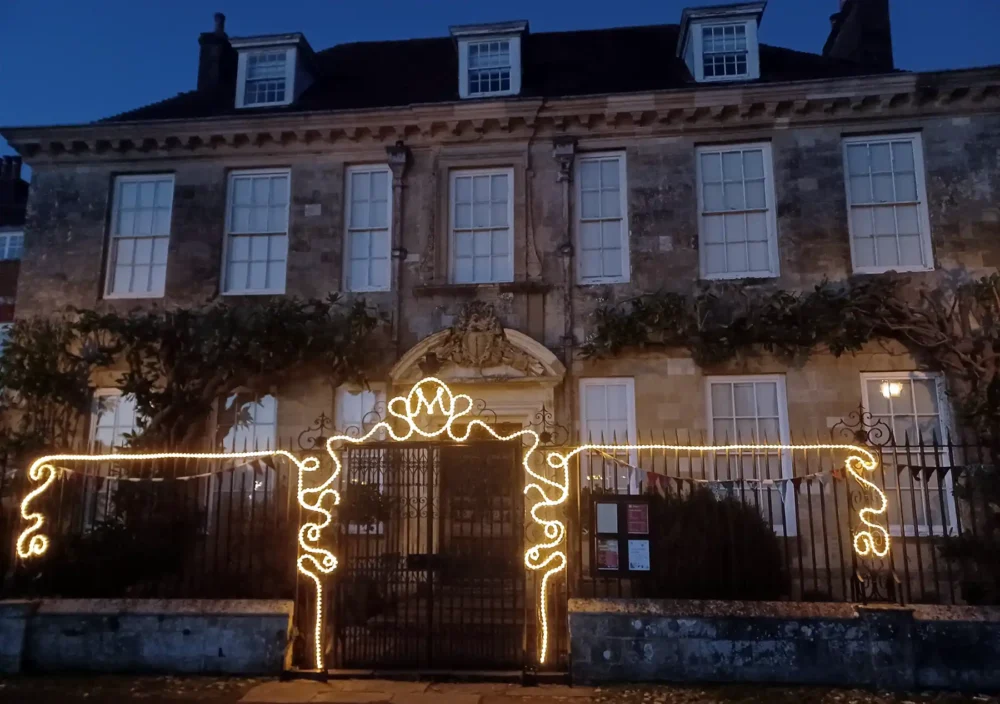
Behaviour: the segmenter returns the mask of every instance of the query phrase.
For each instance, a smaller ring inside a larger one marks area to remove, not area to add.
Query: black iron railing
[[[253,598],[293,598],[296,591],[297,530],[300,522],[295,467],[285,457],[271,456],[252,459],[181,458],[93,462],[74,460],[58,460],[56,479],[48,489],[32,501],[30,509],[46,516],[41,532],[50,540],[45,554],[21,560],[16,553],[17,535],[26,527],[19,510],[21,500],[38,485],[27,476],[27,467],[0,456],[0,490],[2,494],[0,565],[3,597]]]
[[[851,477],[843,465],[849,451],[829,448],[715,451],[686,448],[583,452],[570,477],[575,484],[570,533],[571,593],[578,596],[830,601],[884,601],[940,603],[996,603],[998,568],[990,568],[989,555],[1000,554],[995,493],[988,487],[997,481],[992,452],[975,442],[918,437],[895,442],[887,435],[883,444],[863,444],[881,460],[876,471],[864,474],[886,493],[887,509],[875,519],[890,535],[890,550],[884,558],[857,555],[853,545],[861,507],[880,505],[878,496]],[[628,535],[628,504],[648,503],[650,555],[648,572],[642,563],[636,571],[626,564],[628,539],[645,539],[645,535]],[[689,446],[708,444],[705,440],[641,436],[633,441],[624,438],[594,439],[594,443]],[[619,536],[598,524],[603,510],[606,524],[616,512],[622,516]],[[852,437],[802,440],[798,445],[850,444]]]

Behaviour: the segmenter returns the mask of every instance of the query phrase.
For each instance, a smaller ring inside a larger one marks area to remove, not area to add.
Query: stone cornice
[[[931,73],[903,73],[852,78],[704,87],[693,89],[552,99],[524,99],[488,102],[434,104],[350,111],[240,115],[184,120],[96,123],[66,126],[3,128],[0,133],[32,164],[174,157],[192,155],[309,152],[330,149],[372,149],[402,141],[411,146],[482,140],[519,139],[528,135],[595,137],[625,134],[668,135],[675,133],[829,123],[846,123],[1000,111],[1000,67]]]

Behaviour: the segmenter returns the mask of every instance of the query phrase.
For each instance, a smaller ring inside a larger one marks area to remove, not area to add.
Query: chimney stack
[[[851,61],[872,73],[882,73],[894,70],[894,64],[890,21],[889,0],[839,0],[840,11],[831,16],[831,32],[823,48],[823,56]]]
[[[236,71],[237,55],[231,46],[225,30],[225,15],[221,13],[214,13],[214,31],[203,33],[199,36],[200,51],[197,84],[198,91],[207,93],[220,92],[229,93],[234,90]]]

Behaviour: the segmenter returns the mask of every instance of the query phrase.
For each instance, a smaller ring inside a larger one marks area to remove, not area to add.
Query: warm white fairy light
[[[390,415],[402,422],[402,434],[386,421],[379,422],[362,436],[337,435],[329,439],[326,446],[333,463],[333,471],[318,487],[305,487],[305,474],[317,471],[321,463],[314,456],[301,460],[283,450],[242,453],[173,453],[45,456],[35,461],[28,470],[30,480],[41,483],[21,501],[21,518],[30,523],[17,538],[17,553],[23,560],[46,553],[50,539],[40,532],[46,521],[43,513],[30,511],[31,502],[47,490],[57,476],[57,462],[119,462],[170,459],[201,459],[240,460],[282,455],[298,468],[297,500],[303,509],[320,514],[320,520],[303,524],[298,531],[299,556],[296,563],[299,571],[313,580],[315,587],[314,656],[317,669],[324,669],[323,620],[324,597],[323,578],[337,568],[337,557],[319,544],[323,530],[332,524],[332,512],[324,505],[330,498],[336,507],[341,497],[332,487],[342,468],[337,448],[345,443],[360,444],[384,432],[394,441],[404,442],[416,435],[429,439],[445,436],[456,442],[466,442],[475,427],[482,428],[500,442],[527,436],[531,441],[522,456],[523,468],[533,480],[525,486],[524,493],[538,492],[539,497],[530,510],[531,518],[543,528],[544,540],[525,549],[524,565],[532,571],[543,571],[539,594],[541,635],[539,662],[545,664],[549,641],[547,592],[551,578],[567,568],[567,554],[560,548],[566,536],[566,524],[555,518],[543,518],[538,512],[564,504],[569,494],[569,459],[584,451],[616,453],[631,451],[748,452],[836,450],[851,451],[844,464],[849,474],[879,497],[879,506],[859,509],[859,520],[868,528],[855,533],[853,544],[858,555],[885,557],[889,551],[889,533],[872,519],[886,512],[887,500],[882,490],[856,470],[871,472],[877,468],[877,459],[868,449],[853,445],[826,444],[804,445],[624,445],[586,444],[563,453],[553,451],[546,454],[546,464],[556,472],[555,480],[531,469],[531,459],[541,440],[536,432],[527,428],[503,436],[479,419],[469,418],[463,434],[457,435],[453,429],[455,422],[470,415],[475,404],[470,396],[453,393],[443,381],[429,376],[416,384],[407,395],[393,398],[387,406]],[[426,431],[419,427],[417,419],[439,413],[445,422],[438,430]]]
[[[302,552],[297,561],[298,570],[312,579],[315,586],[314,653],[316,669],[322,670],[324,666],[323,639],[323,615],[324,597],[322,576],[328,575],[337,567],[337,559],[330,551],[318,545],[323,529],[330,525],[333,519],[332,514],[323,504],[326,497],[332,497],[333,506],[340,503],[339,493],[331,487],[340,471],[340,464],[335,459],[334,470],[326,480],[317,487],[304,488],[304,473],[316,471],[319,467],[319,460],[314,457],[308,457],[299,465],[298,486],[298,500],[300,505],[307,510],[320,513],[323,519],[319,522],[306,522],[299,528],[298,541]],[[314,497],[312,502],[306,500],[310,496]]]
[[[861,556],[874,555],[881,558],[888,554],[890,545],[889,535],[886,529],[871,519],[885,513],[888,501],[883,491],[858,471],[873,472],[878,466],[877,457],[870,451],[857,445],[830,444],[776,445],[771,444],[701,445],[641,444],[626,445],[588,444],[574,448],[566,453],[550,452],[547,456],[547,462],[553,468],[566,470],[570,458],[582,452],[595,451],[609,454],[630,451],[676,451],[714,453],[762,453],[784,451],[810,451],[825,450],[846,451],[852,453],[845,459],[845,468],[859,483],[873,492],[878,497],[879,507],[864,507],[859,510],[859,519],[867,528],[855,533],[853,540],[854,549]],[[872,531],[882,538],[878,541]]]
[[[392,398],[387,405],[388,414],[400,422],[402,432],[398,433],[390,423],[381,421],[360,437],[341,435],[331,437],[327,442],[327,450],[333,460],[336,473],[340,471],[340,462],[335,447],[346,443],[361,444],[383,432],[394,441],[405,441],[415,436],[432,439],[444,436],[456,442],[466,442],[475,427],[482,428],[497,440],[506,441],[524,436],[530,439],[530,446],[525,449],[521,459],[525,470],[533,480],[524,487],[524,494],[537,490],[540,497],[529,511],[533,520],[543,527],[544,541],[526,548],[524,561],[527,568],[534,571],[543,570],[539,595],[541,635],[539,662],[545,663],[549,641],[548,624],[547,591],[550,578],[566,568],[566,554],[558,549],[565,537],[565,524],[559,520],[543,518],[538,511],[561,505],[568,498],[569,472],[563,467],[561,482],[552,480],[533,470],[531,464],[533,454],[540,444],[539,435],[534,431],[526,428],[503,436],[479,419],[469,418],[463,434],[459,435],[452,430],[455,422],[468,416],[472,411],[474,403],[471,397],[464,394],[455,394],[443,381],[429,376],[416,383],[407,395]],[[441,427],[432,431],[422,430],[417,421],[423,416],[430,416],[439,413],[444,422]]]
[[[318,545],[322,530],[332,522],[332,513],[322,506],[327,497],[332,497],[334,506],[339,502],[339,495],[330,487],[336,477],[336,471],[318,487],[306,488],[304,484],[304,474],[319,468],[319,460],[313,456],[300,460],[283,449],[240,453],[162,453],[136,454],[120,453],[101,455],[53,455],[40,458],[34,461],[28,471],[29,479],[42,483],[26,495],[21,504],[21,517],[30,524],[22,530],[17,541],[17,554],[23,559],[40,556],[46,552],[50,543],[49,538],[40,532],[45,523],[45,516],[40,512],[30,510],[31,502],[47,490],[56,477],[58,462],[135,462],[171,459],[243,460],[267,457],[285,457],[298,468],[298,502],[302,508],[322,514],[322,521],[305,523],[299,528],[298,541],[302,554],[297,561],[298,570],[312,579],[316,587],[316,617],[314,625],[315,656],[318,669],[322,667],[322,620],[323,592],[320,574],[325,575],[333,571],[338,563],[332,553]]]

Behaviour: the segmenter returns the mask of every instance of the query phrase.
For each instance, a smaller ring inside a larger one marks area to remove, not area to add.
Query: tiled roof
[[[365,109],[458,101],[457,48],[452,37],[437,38],[343,44],[315,53],[314,82],[293,105],[279,108],[235,109],[234,102],[235,86],[210,94],[192,91],[106,119],[112,121],[183,119],[239,114]],[[597,30],[527,34],[522,42],[522,98],[549,98],[665,90],[690,87],[694,82],[684,62],[675,55],[679,25],[657,25]],[[832,78],[872,73],[854,63],[782,48],[760,45],[761,82]]]

